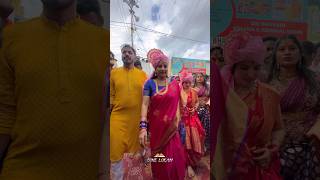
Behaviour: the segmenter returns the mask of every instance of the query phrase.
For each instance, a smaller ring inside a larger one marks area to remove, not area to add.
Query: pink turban
[[[152,49],[148,52],[147,57],[148,59],[151,63],[154,69],[156,69],[160,62],[163,61],[168,63],[169,61],[168,57],[165,55],[164,54],[161,50],[157,49]]]
[[[224,53],[225,61],[226,65],[233,65],[242,61],[249,60],[254,61],[259,64],[262,64],[264,60],[266,51],[265,46],[261,38],[259,37],[252,36],[249,34],[245,32],[239,32],[241,33],[232,34],[231,36],[226,43],[224,47]]]
[[[222,69],[222,74],[224,78],[231,87],[233,87],[233,78],[232,73],[231,71],[233,66],[238,63],[246,60],[253,61],[259,64],[263,64],[266,52],[266,49],[264,44],[261,38],[260,37],[252,36],[249,33],[245,32],[237,32],[232,34],[231,34],[226,43],[224,47],[224,52],[225,62],[226,66]]]
[[[182,71],[180,74],[180,78],[182,83],[187,82],[187,81],[192,82],[193,80],[193,78],[192,73],[186,71]]]

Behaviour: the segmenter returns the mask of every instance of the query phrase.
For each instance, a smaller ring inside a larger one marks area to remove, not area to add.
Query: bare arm
[[[148,96],[143,96],[142,102],[141,113],[141,122],[146,122],[148,121],[147,118],[148,109],[150,100],[150,97]],[[148,146],[147,145],[148,140],[147,137],[147,129],[145,127],[141,128],[140,126],[139,143],[144,147]]]
[[[194,89],[193,91],[195,99],[195,103],[194,110],[196,110],[199,106],[199,99],[196,91]]]
[[[196,99],[195,109],[197,109],[199,106],[199,99],[197,95],[195,95]]]
[[[180,110],[181,106],[180,105],[180,100],[178,103],[178,106],[176,114],[176,127],[179,127],[179,123],[181,119],[181,114]]]
[[[284,124],[282,118],[281,108],[280,106],[280,101],[278,101],[279,103],[277,106],[276,110],[275,108],[275,112],[274,116],[275,122],[272,133],[272,144],[276,145],[276,146],[280,147],[280,145],[281,145],[285,135]]]
[[[143,96],[142,102],[141,113],[141,120],[147,121],[147,117],[148,109],[150,101],[150,97],[148,96]]]

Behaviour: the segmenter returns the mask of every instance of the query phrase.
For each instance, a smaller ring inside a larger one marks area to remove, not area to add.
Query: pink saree
[[[180,95],[180,89],[178,84],[175,80],[168,85],[167,93],[164,88],[158,93],[151,97],[149,109],[148,113],[148,117],[150,130],[150,144],[152,157],[158,153],[162,153],[166,158],[171,158],[174,160],[171,162],[151,162],[153,178],[157,180],[183,180],[185,175],[186,164],[184,148],[182,146],[178,132],[178,126],[177,111]]]

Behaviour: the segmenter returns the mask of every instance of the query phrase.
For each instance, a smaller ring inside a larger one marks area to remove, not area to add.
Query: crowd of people
[[[102,27],[103,21],[100,11],[99,2],[95,0],[66,0],[62,1],[42,0],[43,10],[41,16],[19,22],[9,21],[9,16],[14,10],[14,1],[0,0],[0,9],[1,44],[0,53],[0,161],[1,168],[0,179],[14,180],[19,179],[47,180],[66,179],[86,180],[91,179],[109,179],[107,168],[108,161],[107,155],[105,110],[109,105],[104,102],[107,90],[105,86],[108,69],[109,32]]]
[[[262,38],[251,35],[245,32],[238,32],[230,35],[223,47],[212,47],[212,59],[221,70],[215,73],[221,75],[222,80],[220,84],[213,83],[213,88],[219,88],[223,91],[225,108],[219,113],[225,113],[225,117],[217,113],[213,114],[213,122],[220,122],[213,162],[214,175],[216,179],[237,179],[274,180],[278,179],[295,180],[318,179],[320,175],[320,157],[319,140],[320,136],[319,121],[320,116],[319,65],[320,45],[307,41],[300,42],[294,35],[288,35],[278,38],[272,37]]]
[[[135,175],[146,178],[181,180],[187,178],[192,179],[200,173],[199,166],[205,166],[209,172],[209,163],[205,164],[201,163],[201,159],[210,155],[210,113],[209,86],[207,82],[207,75],[202,73],[197,73],[193,74],[184,70],[177,76],[168,76],[169,59],[160,49],[152,49],[147,53],[148,61],[153,65],[154,71],[149,78],[136,61],[136,50],[129,45],[125,45],[121,48],[123,67],[112,68],[110,79],[110,91],[111,115],[110,120],[111,174],[113,179],[130,179]],[[144,161],[140,162],[140,169],[137,174],[126,172],[125,168],[129,162],[125,158],[128,153],[135,154],[139,153],[141,158],[151,158],[158,154],[162,154],[167,158],[172,158],[173,162],[166,163],[156,162],[151,162],[151,172],[144,174]]]

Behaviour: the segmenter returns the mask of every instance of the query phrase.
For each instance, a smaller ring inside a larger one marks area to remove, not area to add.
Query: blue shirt
[[[149,81],[148,79],[144,86],[143,96],[147,96],[152,97],[156,92],[156,84],[154,80],[153,79],[149,79]],[[166,87],[164,86],[158,86],[159,91],[164,88]]]

